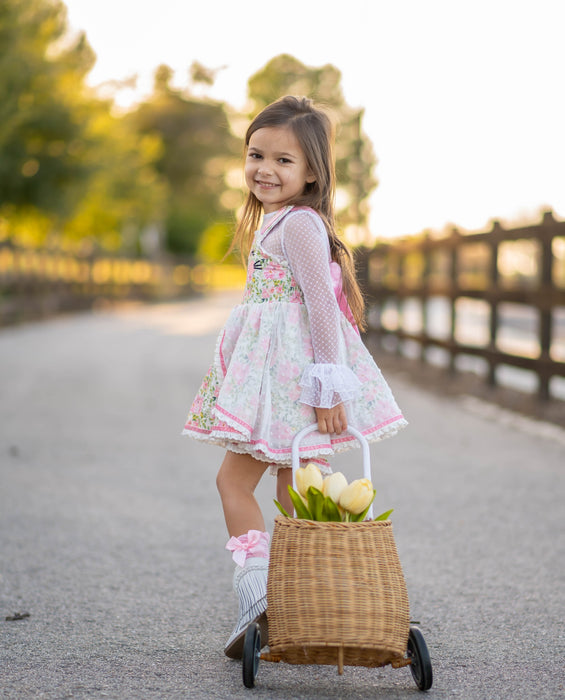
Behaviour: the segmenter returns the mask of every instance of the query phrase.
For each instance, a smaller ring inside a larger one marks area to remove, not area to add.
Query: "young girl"
[[[184,433],[228,449],[216,479],[230,538],[227,546],[237,565],[233,584],[240,601],[239,619],[224,651],[231,658],[240,658],[247,624],[258,619],[266,640],[266,589],[269,535],[253,492],[267,467],[277,476],[277,498],[289,513],[293,511],[287,488],[292,482],[291,447],[293,435],[316,420],[319,430],[306,437],[301,446],[301,461],[316,462],[324,474],[331,472],[324,457],[359,445],[346,431],[348,422],[357,427],[371,442],[393,434],[406,424],[386,382],[360,338],[358,327],[363,328],[363,300],[355,279],[351,253],[336,234],[334,219],[335,178],[332,128],[329,118],[308,99],[287,96],[266,107],[252,122],[246,134],[245,180],[249,191],[233,244],[249,255],[247,281],[242,304],[235,307],[218,338],[213,363],[191,407]]]

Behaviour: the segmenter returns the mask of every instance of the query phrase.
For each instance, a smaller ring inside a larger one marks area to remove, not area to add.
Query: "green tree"
[[[77,101],[84,78],[94,62],[94,55],[83,33],[70,44],[63,41],[67,30],[65,6],[58,0],[3,0],[0,4],[0,205],[26,206],[57,214],[68,213],[81,195],[90,172],[83,156],[87,147],[84,123],[77,111]]]
[[[232,166],[241,145],[231,132],[225,106],[221,103],[206,99],[196,99],[188,92],[171,87],[172,70],[166,66],[160,66],[156,71],[153,95],[132,114],[132,120],[140,134],[158,135],[164,147],[155,165],[169,187],[168,213],[165,218],[166,244],[169,250],[176,253],[194,254],[198,251],[204,232],[218,222],[224,222],[232,217],[229,199],[224,196],[229,189],[223,176]],[[213,73],[194,63],[191,72],[194,81],[209,83],[213,78]]]
[[[8,224],[10,234],[24,242],[40,243],[48,237],[96,241],[104,247],[119,248],[125,242],[131,253],[139,251],[143,229],[156,226],[163,215],[166,186],[153,166],[162,149],[158,137],[137,135],[126,117],[112,115],[112,101],[99,99],[94,91],[86,86],[85,79],[95,59],[84,34],[74,38],[68,35],[66,8],[59,0],[0,0],[0,214]]]
[[[368,197],[378,184],[373,172],[377,162],[371,141],[362,130],[362,110],[353,108],[346,103],[341,86],[341,72],[330,64],[315,68],[306,66],[292,56],[283,54],[274,58],[248,80],[248,95],[253,104],[253,115],[273,101],[287,94],[302,95],[309,97],[332,112],[338,125],[336,147],[336,168],[338,184],[338,217],[341,225],[345,227],[349,225],[365,226],[368,214]]]
[[[75,240],[89,239],[108,249],[121,249],[133,255],[152,252],[144,244],[144,234],[149,230],[158,230],[164,216],[168,189],[166,183],[156,170],[155,163],[162,151],[162,145],[158,137],[148,135],[140,136],[135,132],[128,115],[118,117],[112,114],[107,104],[99,102],[95,111],[90,111],[89,136],[97,146],[86,154],[93,167],[87,190],[75,208],[72,216],[68,217],[63,226],[64,235]]]

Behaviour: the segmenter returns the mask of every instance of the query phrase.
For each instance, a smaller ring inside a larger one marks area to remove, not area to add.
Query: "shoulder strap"
[[[294,207],[293,205],[288,205],[276,213],[276,214],[266,226],[265,228],[260,231],[259,237],[261,240],[273,229],[275,225],[279,223]]]

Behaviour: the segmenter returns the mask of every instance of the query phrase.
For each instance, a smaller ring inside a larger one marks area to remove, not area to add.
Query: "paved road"
[[[412,698],[418,694],[407,669],[350,669],[340,678],[333,667],[307,667],[262,663],[254,692],[242,688],[239,663],[225,659],[221,648],[234,620],[236,603],[231,590],[232,563],[223,548],[226,536],[213,480],[222,452],[179,436],[185,413],[209,361],[217,328],[226,315],[230,298],[220,297],[208,301],[72,317],[0,331],[0,696],[4,698],[325,698]],[[413,619],[420,619],[434,663],[435,682],[429,697],[496,700],[564,697],[564,531],[565,431],[506,414],[471,399],[446,399],[411,386],[401,374],[388,378],[411,424],[401,435],[372,447],[378,508],[394,507],[395,534],[408,585]],[[269,517],[274,516],[271,478],[265,476],[259,495]],[[359,452],[339,461],[339,467],[354,475]],[[24,620],[4,621],[16,612],[30,612]]]

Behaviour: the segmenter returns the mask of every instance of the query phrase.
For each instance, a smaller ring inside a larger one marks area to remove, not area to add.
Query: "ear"
[[[311,184],[315,182],[316,182],[316,178],[314,174],[310,171],[308,171],[306,178],[306,183]]]

